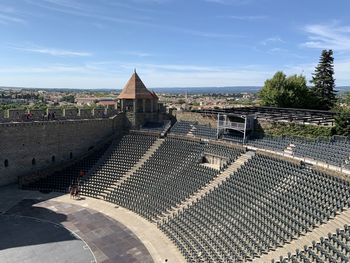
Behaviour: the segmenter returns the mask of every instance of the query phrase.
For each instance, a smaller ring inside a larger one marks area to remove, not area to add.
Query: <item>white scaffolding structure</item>
[[[254,124],[256,117],[255,115],[242,115],[230,113],[218,113],[217,118],[217,138],[219,139],[220,136],[224,133],[229,130],[232,130],[240,132],[243,134],[243,142],[245,142],[247,137],[247,133],[253,131],[254,129]],[[239,120],[241,121],[234,121],[234,119]]]

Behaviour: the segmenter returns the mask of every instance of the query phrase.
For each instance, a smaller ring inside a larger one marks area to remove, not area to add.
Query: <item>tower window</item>
[[[9,165],[9,161],[6,159],[5,158],[4,165],[6,167],[10,166]]]

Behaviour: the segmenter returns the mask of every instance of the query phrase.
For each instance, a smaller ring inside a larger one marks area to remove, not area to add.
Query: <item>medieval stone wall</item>
[[[124,114],[120,114],[112,118],[83,120],[69,120],[36,122],[12,123],[0,123],[0,185],[5,185],[11,183],[16,182],[18,176],[25,175],[52,166],[57,166],[58,163],[63,163],[69,160],[76,158],[86,153],[94,147],[113,136],[117,136],[124,131],[125,118]]]
[[[211,127],[216,128],[217,126],[217,118],[212,116],[205,116],[202,114],[193,112],[177,111],[173,111],[172,114],[176,117],[177,121],[189,121],[196,122],[199,124],[205,125],[209,125]]]

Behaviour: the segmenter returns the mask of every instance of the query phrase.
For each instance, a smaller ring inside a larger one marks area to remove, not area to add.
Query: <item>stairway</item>
[[[167,219],[172,217],[182,210],[187,208],[197,202],[207,194],[213,190],[218,187],[226,180],[243,165],[255,155],[255,152],[249,151],[242,155],[232,163],[228,167],[212,180],[207,184],[176,206],[156,218],[153,219],[154,222],[159,222]]]
[[[294,156],[293,155],[294,153],[294,149],[296,146],[294,144],[290,143],[286,148],[285,150],[284,148],[284,153],[290,155]]]
[[[191,128],[187,134],[187,136],[195,137],[196,136],[192,133],[196,130],[196,127],[193,125],[191,125]]]
[[[335,233],[338,228],[343,229],[345,224],[350,224],[350,210],[346,209],[338,214],[332,219],[316,228],[314,228],[311,232],[307,232],[305,235],[301,236],[297,239],[290,242],[281,247],[279,247],[275,250],[268,253],[260,257],[253,260],[253,262],[271,262],[273,258],[275,260],[279,260],[279,256],[288,257],[288,251],[293,255],[296,251],[297,248],[301,251],[304,250],[304,246],[311,246],[313,241],[318,242],[321,237],[327,238],[328,233]]]
[[[109,194],[115,189],[128,179],[134,173],[153,155],[162,144],[165,140],[163,139],[158,138],[147,151],[135,165],[128,171],[117,181],[112,184],[108,187],[99,195],[98,196],[99,199],[105,199],[107,196]]]

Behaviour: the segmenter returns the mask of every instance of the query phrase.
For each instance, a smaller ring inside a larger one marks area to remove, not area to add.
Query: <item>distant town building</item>
[[[117,103],[117,99],[111,98],[102,98],[97,100],[99,102],[95,103],[100,106],[109,107],[116,107]]]
[[[76,102],[78,106],[89,105],[89,106],[95,103],[95,102],[97,98],[95,97],[90,97],[86,98],[76,98]]]

